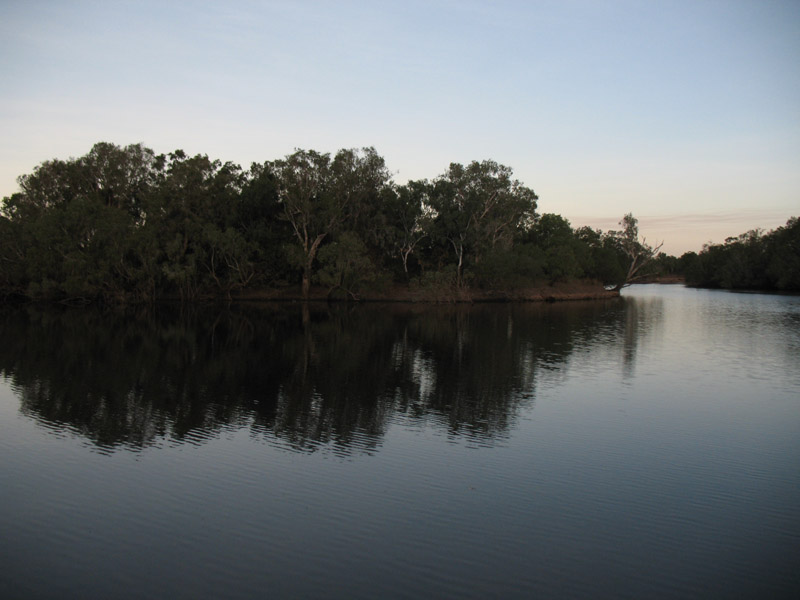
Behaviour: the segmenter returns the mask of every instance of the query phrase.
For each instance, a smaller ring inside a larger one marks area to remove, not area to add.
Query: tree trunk
[[[457,284],[458,288],[462,288],[462,281],[463,259],[463,247],[459,247],[458,255],[457,276]]]
[[[311,245],[307,253],[306,262],[304,266],[301,290],[303,300],[308,300],[310,296],[310,283],[315,256],[321,243],[328,234],[324,233],[317,236]]]
[[[310,264],[306,264],[303,271],[301,290],[303,299],[308,301],[310,294],[310,283],[311,269]]]

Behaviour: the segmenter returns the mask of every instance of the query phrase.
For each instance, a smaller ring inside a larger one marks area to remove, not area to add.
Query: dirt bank
[[[355,295],[358,301],[453,303],[461,302],[471,303],[478,302],[540,302],[567,301],[614,298],[619,296],[619,292],[604,289],[601,284],[589,280],[508,290],[453,289],[449,288],[428,288],[409,286],[395,286],[379,291],[364,291]],[[299,286],[289,288],[248,290],[234,297],[237,300],[294,301],[301,299]],[[310,300],[346,300],[345,295],[339,291],[330,294],[326,288],[312,288]]]

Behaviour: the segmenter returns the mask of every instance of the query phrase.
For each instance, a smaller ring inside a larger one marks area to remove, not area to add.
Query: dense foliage
[[[800,219],[792,216],[785,225],[767,233],[755,229],[739,236],[728,238],[724,244],[706,245],[700,253],[686,253],[678,261],[677,268],[684,273],[688,284],[698,286],[715,288],[793,291],[800,290]]]
[[[453,165],[432,181],[393,182],[383,159],[373,148],[340,150],[334,155],[304,149],[278,160],[252,164],[249,170],[202,155],[190,156],[179,150],[162,156],[139,144],[124,147],[98,142],[85,157],[48,160],[18,179],[21,191],[4,199],[0,216],[0,290],[4,296],[65,300],[148,301],[166,296],[186,300],[231,296],[246,288],[278,288],[298,285],[306,298],[313,284],[333,295],[355,298],[366,290],[398,285],[453,288],[511,289],[584,277],[617,287],[631,280],[631,258],[653,258],[657,251],[639,243],[635,219],[627,214],[623,231],[605,233],[585,227],[574,231],[567,220],[555,214],[538,215],[536,193],[513,178],[512,170],[491,160]]]

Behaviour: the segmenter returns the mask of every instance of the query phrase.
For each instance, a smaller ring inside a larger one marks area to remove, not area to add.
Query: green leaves
[[[372,147],[359,150],[340,150],[331,161],[330,154],[323,154],[310,150],[298,150],[284,159],[276,161],[271,165],[278,183],[279,199],[282,209],[281,218],[290,224],[302,256],[302,293],[304,298],[308,298],[317,255],[323,242],[329,242],[340,233],[354,230],[372,212],[384,186],[388,185],[389,173],[382,159]]]
[[[493,161],[473,162],[466,167],[457,163],[452,163],[447,171],[433,182],[427,196],[427,211],[430,215],[429,234],[433,240],[442,240],[452,251],[452,259],[456,265],[458,286],[464,285],[464,270],[479,263],[483,255],[489,250],[498,246],[510,248],[516,235],[527,228],[534,221],[537,197],[533,191],[512,178],[512,170]]]
[[[327,287],[329,297],[339,290],[353,299],[358,299],[358,293],[370,284],[378,280],[379,274],[368,253],[367,247],[354,232],[345,232],[335,241],[323,247],[319,253],[319,260],[321,267],[318,273],[318,279],[321,284]]]
[[[698,254],[690,253],[680,258],[688,284],[706,287],[718,287],[730,289],[753,289],[800,290],[800,221],[792,216],[785,225],[767,233],[756,230],[745,233],[737,237],[728,238],[724,244],[712,244],[707,246]]]
[[[313,282],[331,293],[356,298],[368,288],[390,283],[455,288],[523,287],[543,279],[552,282],[588,276],[615,283],[632,281],[659,251],[639,240],[636,218],[626,214],[621,232],[574,231],[567,220],[554,214],[537,215],[537,194],[514,178],[511,168],[490,160],[451,164],[437,179],[394,184],[383,158],[372,147],[340,150],[333,155],[312,150],[297,150],[282,159],[253,164],[247,172],[238,165],[178,150],[162,156],[139,144],[123,147],[101,141],[83,157],[46,161],[19,179],[21,192],[4,199],[0,216],[0,293],[55,299],[153,300],[162,296],[185,299],[227,296],[253,285],[284,286],[300,279],[302,296],[309,298]],[[793,280],[777,273],[793,269],[794,259],[773,254],[762,270],[789,286]]]

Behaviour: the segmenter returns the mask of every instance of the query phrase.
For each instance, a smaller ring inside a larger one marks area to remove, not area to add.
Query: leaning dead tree
[[[659,243],[655,247],[647,245],[645,237],[639,242],[638,220],[632,214],[628,212],[619,223],[624,228],[620,231],[613,231],[609,232],[617,241],[621,250],[630,260],[625,279],[612,288],[617,291],[643,277],[642,269],[659,255],[663,242]]]

